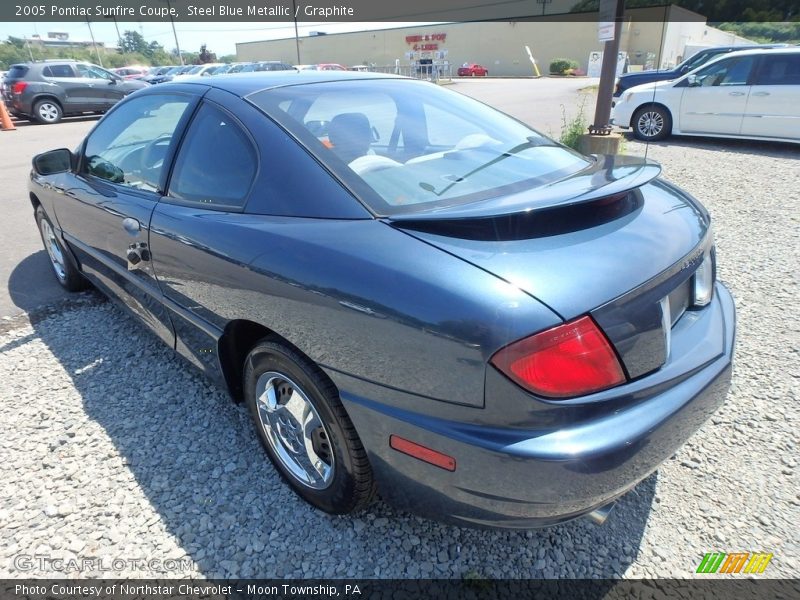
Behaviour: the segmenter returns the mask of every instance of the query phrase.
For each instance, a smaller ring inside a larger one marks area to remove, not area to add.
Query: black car
[[[614,93],[615,98],[621,96],[626,90],[635,86],[658,81],[665,81],[675,79],[698,68],[719,55],[737,51],[762,48],[773,48],[786,47],[788,44],[764,44],[762,45],[747,45],[714,47],[701,50],[678,65],[674,69],[664,70],[655,70],[624,74],[617,81]]]
[[[44,124],[58,123],[63,116],[71,116],[89,112],[104,113],[128,94],[148,86],[145,82],[125,79],[95,64],[66,60],[13,64],[4,78],[2,89],[3,98],[11,113],[17,117],[33,119]]]

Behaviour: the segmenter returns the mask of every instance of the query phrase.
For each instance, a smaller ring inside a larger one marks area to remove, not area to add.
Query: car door
[[[749,96],[742,128],[742,135],[800,140],[800,53],[779,53],[769,52],[762,54]]]
[[[152,251],[161,289],[173,310],[177,350],[189,360],[212,376],[218,378],[217,343],[225,322],[219,319],[220,307],[214,303],[223,295],[232,304],[241,294],[240,285],[248,260],[240,256],[252,252],[253,246],[242,242],[241,214],[258,171],[258,157],[255,142],[235,117],[218,103],[203,101],[187,130],[175,160],[168,192],[158,204],[151,225]]]
[[[52,63],[42,67],[42,76],[48,83],[56,85],[63,91],[63,108],[65,114],[93,110],[92,106],[100,102],[105,102],[99,94],[103,94],[101,90],[95,87],[95,82],[82,76],[69,64]]]
[[[160,337],[172,345],[174,336],[170,317],[162,304],[149,249],[149,233],[150,217],[165,185],[167,173],[178,139],[198,99],[197,94],[172,92],[162,94],[147,94],[122,104],[99,123],[86,140],[79,155],[77,172],[71,175],[61,195],[61,200],[54,203],[56,216],[67,241],[76,252],[84,271],[93,282],[119,298]]]
[[[121,86],[123,79],[99,67],[89,64],[77,63],[76,69],[83,79],[91,83],[91,96],[92,106],[87,110],[100,111],[105,111],[109,109],[123,98],[125,93]]]
[[[750,89],[749,83],[756,57],[747,56],[722,59],[697,71],[694,76],[690,75],[680,84],[685,85],[681,98],[679,113],[679,129],[685,133],[738,135],[740,132]]]

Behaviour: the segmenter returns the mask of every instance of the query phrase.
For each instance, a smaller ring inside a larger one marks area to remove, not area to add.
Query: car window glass
[[[170,184],[169,196],[182,200],[202,203],[209,206],[240,207],[244,205],[257,169],[256,153],[249,139],[229,115],[212,105],[204,104],[193,119],[179,151]]]
[[[84,155],[83,172],[99,178],[138,189],[157,191],[172,136],[191,101],[185,97],[176,95],[149,95],[138,98],[132,98],[107,115],[88,138]]]
[[[67,78],[76,77],[72,69],[69,65],[49,65],[43,68],[43,75],[46,77],[50,77]]]
[[[350,137],[349,133],[356,131],[348,123],[357,127],[356,120],[363,124],[365,143],[363,154],[368,154],[370,150],[388,146],[397,118],[397,108],[393,100],[389,95],[377,93],[367,93],[353,94],[345,92],[334,92],[321,95],[315,98],[305,116],[304,120],[311,130],[317,123],[322,125],[318,136],[325,144],[335,145],[337,139],[330,139],[331,134],[340,139],[343,147],[346,143],[343,137]],[[343,130],[344,135],[336,136],[340,129]]]
[[[79,73],[80,77],[111,80],[114,79],[113,75],[100,68],[84,64],[77,64],[76,68]]]
[[[755,60],[753,56],[735,58],[721,61],[710,66],[698,73],[697,78],[703,87],[731,86],[738,85],[746,85]]]
[[[775,55],[765,55],[762,59],[763,62],[756,81],[755,85],[800,85],[800,54],[779,54]]]
[[[483,134],[486,132],[476,124],[465,124],[456,116],[444,109],[430,104],[423,104],[427,128],[428,142],[432,147],[453,147],[466,135]]]
[[[466,203],[545,185],[586,167],[587,160],[515,120],[473,100],[428,83],[387,79],[362,81],[342,81],[274,88],[249,95],[248,100],[265,111],[298,138],[329,168],[352,186],[361,199],[378,214],[397,214]],[[288,98],[288,110],[281,110]]]

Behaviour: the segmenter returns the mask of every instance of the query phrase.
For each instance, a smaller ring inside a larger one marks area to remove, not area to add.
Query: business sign
[[[446,39],[446,33],[433,33],[435,34],[413,35],[409,35],[404,38],[407,44],[411,45],[413,51],[434,51],[439,50],[439,42],[444,43]]]
[[[613,40],[615,36],[615,24],[616,0],[601,0],[599,5],[598,16],[598,41],[602,43]]]

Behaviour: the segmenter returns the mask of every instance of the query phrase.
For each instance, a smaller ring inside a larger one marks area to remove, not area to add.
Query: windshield
[[[247,98],[288,129],[334,172],[378,215],[405,214],[471,202],[540,186],[565,177],[588,166],[588,160],[515,120],[476,101],[430,83],[400,79],[371,79],[296,85],[259,91]]]

